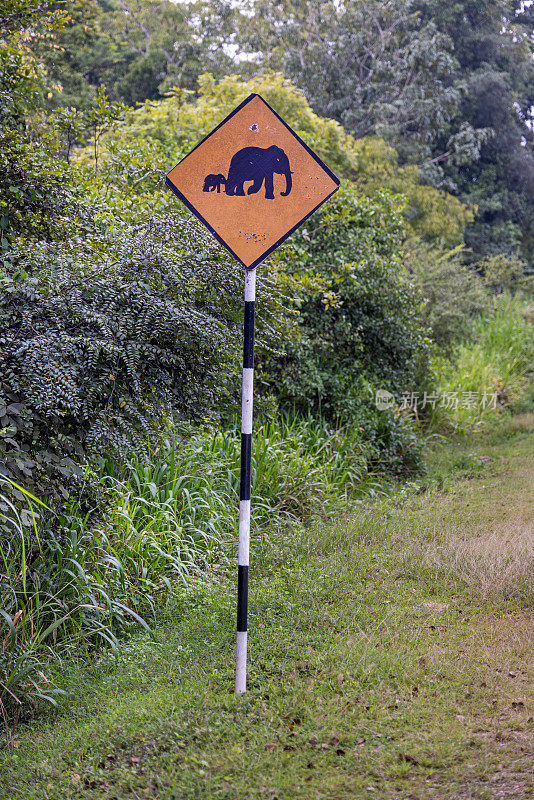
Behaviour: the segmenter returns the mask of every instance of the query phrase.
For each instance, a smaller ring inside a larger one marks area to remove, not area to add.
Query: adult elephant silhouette
[[[247,189],[247,195],[258,193],[265,182],[265,199],[274,199],[274,174],[279,174],[284,176],[286,180],[286,189],[281,192],[281,196],[288,196],[292,189],[292,175],[288,157],[282,149],[273,145],[267,148],[261,148],[253,146],[240,149],[231,159],[225,190],[227,195],[245,196],[244,182],[252,180],[253,184]]]

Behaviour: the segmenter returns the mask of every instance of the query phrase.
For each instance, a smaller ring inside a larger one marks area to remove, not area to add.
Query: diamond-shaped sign
[[[185,157],[166,177],[166,184],[206,226],[221,243],[247,268],[252,269],[280,245],[294,230],[337,190],[340,181],[300,138],[258,94],[252,94],[244,101]]]

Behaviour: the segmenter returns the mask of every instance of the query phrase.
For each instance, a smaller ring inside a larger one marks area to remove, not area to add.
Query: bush
[[[488,257],[477,263],[477,267],[483,275],[484,283],[490,292],[494,294],[500,294],[504,292],[512,294],[527,287],[527,279],[525,273],[526,263],[518,256],[514,254],[500,254]]]
[[[276,380],[283,407],[325,416],[331,420],[363,419],[368,412],[369,402],[378,388],[400,393],[424,371],[429,342],[422,317],[419,297],[406,278],[401,262],[404,229],[400,199],[386,194],[372,200],[359,196],[352,185],[345,183],[323,212],[317,216],[294,238],[288,259],[288,269],[299,276],[303,290],[297,301],[301,334],[300,340],[287,343],[283,357],[272,362],[270,368]]]
[[[76,234],[65,242],[33,244],[32,249],[16,251],[16,266],[0,275],[0,455],[3,473],[41,493],[52,492],[66,496],[77,464],[102,449],[124,453],[133,445],[141,448],[165,406],[181,417],[190,420],[216,416],[237,393],[242,315],[242,271],[224,255],[204,230],[175,207],[173,212],[152,216],[147,223],[115,217],[113,231],[100,233],[93,226],[91,242]],[[261,298],[258,319],[258,353],[284,333],[286,315],[266,270],[259,280]]]
[[[482,313],[490,310],[490,299],[478,272],[463,263],[461,249],[446,252],[430,248],[419,240],[411,240],[406,248],[406,263],[410,278],[423,300],[423,314],[430,327],[432,339],[438,349],[450,354],[453,345],[469,336],[473,320]]]
[[[202,101],[183,110],[171,136],[166,115],[175,115],[177,99],[129,113],[126,127],[101,136],[97,161],[92,148],[79,154],[72,176],[81,197],[71,232],[61,242],[21,241],[0,277],[0,406],[1,416],[0,448],[5,474],[37,491],[67,496],[79,465],[104,446],[125,454],[132,445],[140,448],[165,406],[189,420],[226,415],[226,409],[237,402],[242,301],[241,271],[172,195],[160,193],[164,168],[183,152],[189,133],[196,135],[250,86],[229,79],[216,88],[207,80]],[[384,193],[371,200],[359,196],[348,181],[332,202],[292,242],[260,270],[258,291],[257,396],[264,408],[273,408],[272,396],[281,391],[281,406],[326,415],[330,420],[359,418],[374,387],[404,387],[424,365],[427,345],[416,297],[401,268],[401,251],[404,233],[402,200]],[[262,81],[279,108],[324,143],[325,153],[351,164],[352,144],[339,126],[325,119],[314,129],[315,117],[300,94],[279,77]],[[297,315],[286,296],[300,303],[300,337],[296,331]]]

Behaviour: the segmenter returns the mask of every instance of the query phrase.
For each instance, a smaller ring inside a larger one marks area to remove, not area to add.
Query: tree
[[[423,315],[430,327],[432,339],[438,352],[450,354],[457,343],[468,337],[472,320],[489,309],[490,299],[477,269],[464,263],[461,248],[440,251],[418,240],[411,240],[406,244],[404,261],[412,283],[423,300]]]
[[[69,19],[61,32],[57,33],[52,42],[36,43],[35,52],[45,65],[54,87],[48,100],[48,107],[71,106],[85,109],[92,106],[97,86],[104,85],[111,100],[123,100],[131,105],[160,97],[172,86],[195,90],[199,75],[208,70],[219,75],[231,70],[232,62],[223,48],[224,42],[230,38],[233,13],[230,4],[220,0],[215,3],[176,3],[166,0],[67,0]]]
[[[102,25],[116,42],[127,46],[136,54],[125,77],[116,83],[117,92],[124,99],[132,104],[137,101],[157,97],[173,86],[195,90],[199,75],[207,71],[220,75],[231,70],[232,61],[226,55],[222,47],[232,13],[229,3],[219,1],[213,5],[198,3],[190,4],[143,0],[117,0],[117,10],[103,18]]]
[[[445,129],[461,100],[461,90],[450,80],[455,64],[450,38],[439,31],[431,21],[421,26],[411,0],[349,0],[341,3],[333,2],[290,0],[277,4],[257,0],[253,3],[254,15],[241,36],[242,45],[257,53],[256,58],[263,68],[281,69],[304,91],[316,113],[339,120],[355,137],[380,134],[397,147],[402,160],[428,155],[430,140]]]
[[[303,89],[315,111],[340,121],[356,137],[379,135],[398,150],[400,162],[418,165],[422,182],[455,194],[462,201],[478,208],[478,215],[468,228],[469,259],[474,262],[487,254],[521,252],[531,264],[534,257],[534,160],[533,153],[534,61],[532,55],[532,8],[518,0],[460,0],[451,4],[435,0],[347,0],[340,2],[289,0],[275,4],[262,0],[252,0],[253,16],[244,19],[236,35],[249,70],[279,68]]]
[[[22,233],[34,233],[51,236],[60,229],[65,220],[65,210],[72,199],[64,165],[57,157],[57,139],[47,126],[40,107],[46,88],[45,71],[28,46],[30,41],[53,34],[65,24],[65,14],[60,10],[49,10],[47,4],[31,0],[8,0],[0,15],[0,230],[1,254],[6,259],[13,237]]]
[[[453,125],[464,124],[472,129],[487,131],[478,149],[478,157],[461,164],[452,159],[445,136],[435,141],[433,152],[434,166],[457,195],[478,207],[477,219],[467,229],[466,238],[475,259],[500,253],[509,254],[520,251],[532,266],[534,261],[534,68],[532,32],[533,12],[531,7],[516,0],[461,0],[448,4],[433,0],[416,0],[415,6],[424,20],[431,21],[452,40],[458,66],[454,77],[465,84],[464,96]]]

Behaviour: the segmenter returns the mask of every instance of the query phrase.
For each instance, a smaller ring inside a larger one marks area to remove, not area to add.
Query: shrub
[[[358,196],[353,186],[345,183],[323,212],[317,216],[295,237],[288,260],[288,269],[299,276],[303,289],[298,302],[301,339],[287,343],[283,357],[272,362],[271,369],[276,378],[283,406],[339,420],[361,419],[370,413],[369,402],[378,387],[400,393],[424,368],[429,342],[421,313],[419,297],[407,280],[401,264],[401,251],[404,234],[400,199],[386,194],[372,200]]]
[[[490,309],[490,299],[478,272],[463,263],[461,250],[453,250],[448,252],[432,249],[419,240],[411,240],[406,248],[406,263],[410,278],[423,300],[423,314],[430,327],[432,339],[439,350],[449,353],[454,344],[468,337],[474,318]]]
[[[5,474],[42,492],[67,494],[70,478],[90,452],[105,448],[125,453],[132,444],[143,448],[146,437],[165,406],[183,418],[200,420],[217,414],[237,392],[242,314],[242,277],[240,269],[225,256],[198,224],[176,209],[143,222],[114,217],[115,230],[99,234],[93,225],[91,242],[76,234],[66,242],[36,243],[26,252],[18,248],[15,269],[5,270],[0,277],[0,456]],[[260,278],[261,297],[258,319],[258,353],[284,333],[286,315],[267,271]]]
[[[520,257],[514,254],[501,254],[488,257],[477,263],[477,267],[482,273],[484,282],[489,291],[495,294],[500,294],[504,292],[513,293],[527,286],[525,271],[526,264]]]

